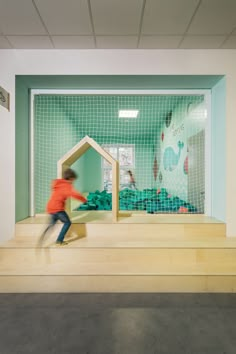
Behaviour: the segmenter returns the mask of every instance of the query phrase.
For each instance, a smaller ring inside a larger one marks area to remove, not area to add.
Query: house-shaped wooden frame
[[[62,178],[63,172],[68,168],[75,162],[90,148],[92,148],[111,164],[112,168],[112,216],[113,222],[117,221],[119,209],[119,163],[97,143],[93,139],[88,136],[86,136],[69,151],[58,161],[57,166],[57,174],[58,178]]]

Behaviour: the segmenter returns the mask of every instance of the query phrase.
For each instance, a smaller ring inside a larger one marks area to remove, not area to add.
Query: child
[[[136,191],[137,187],[136,189],[136,184],[133,173],[132,174],[131,170],[128,170],[127,173],[128,173],[130,177],[129,186],[131,189],[135,189]]]
[[[71,225],[71,222],[69,217],[65,211],[65,204],[67,199],[71,197],[84,202],[88,201],[80,193],[73,189],[73,183],[77,177],[76,173],[71,169],[66,169],[63,174],[63,179],[57,179],[53,181],[52,186],[52,193],[50,198],[47,204],[47,211],[50,215],[50,222],[48,226],[40,238],[39,243],[42,243],[44,237],[49,229],[51,229],[56,223],[59,220],[64,224],[59,234],[57,239],[56,244],[63,245],[69,244],[65,240],[64,242],[64,238]]]

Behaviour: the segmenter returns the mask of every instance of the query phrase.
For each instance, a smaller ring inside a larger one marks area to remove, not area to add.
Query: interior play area
[[[16,82],[16,188],[16,222],[23,221],[27,218],[45,214],[45,208],[50,195],[51,181],[62,176],[58,171],[58,163],[87,138],[94,142],[87,149],[82,149],[67,165],[76,171],[79,177],[74,186],[89,200],[84,204],[72,201],[67,211],[80,214],[94,211],[112,213],[113,197],[117,210],[117,214],[148,216],[169,215],[203,215],[224,221],[224,188],[220,187],[220,179],[224,179],[224,169],[221,169],[221,176],[215,173],[220,151],[222,162],[224,158],[224,144],[219,147],[214,133],[216,129],[224,131],[224,123],[221,119],[219,107],[223,106],[224,78],[219,76],[200,76],[184,78],[187,89],[183,89],[183,77],[177,77],[112,77],[56,77],[18,76]],[[112,167],[113,162],[117,164],[117,176]],[[28,161],[21,157],[28,151]],[[223,99],[216,99],[219,92]],[[116,188],[116,198],[112,191]],[[220,119],[212,120],[213,115]],[[99,219],[101,214],[97,213]]]
[[[76,77],[18,76],[16,81],[16,212],[15,237],[1,247],[5,273],[2,283],[4,292],[19,291],[40,292],[42,283],[44,292],[176,292],[235,291],[236,283],[233,277],[235,270],[235,241],[226,237],[225,208],[225,100],[225,79],[221,76],[162,77],[148,76],[139,77],[123,76],[116,77],[94,76]],[[61,178],[68,166],[77,172],[78,178],[74,183],[75,188],[88,199],[84,204],[72,199],[66,206],[72,224],[65,238],[67,246],[62,248],[54,242],[61,229],[61,222],[57,223],[42,245],[38,244],[39,237],[48,225],[48,218],[45,209],[51,190],[52,179]]]
[[[102,92],[92,93],[78,93],[74,92],[54,93],[46,93],[38,91],[34,96],[34,114],[32,120],[34,143],[32,155],[32,162],[34,166],[34,174],[32,178],[34,201],[33,209],[35,214],[43,214],[50,191],[49,187],[52,179],[56,178],[58,162],[88,136],[101,151],[91,146],[70,162],[70,166],[79,173],[79,177],[75,187],[88,198],[88,203],[81,205],[71,203],[71,211],[112,210],[112,189],[115,182],[111,162],[102,155],[106,153],[119,165],[117,184],[119,211],[140,211],[148,214],[163,213],[188,213],[205,214],[205,174],[209,173],[207,169],[205,149],[205,140],[208,136],[207,123],[209,105],[207,93],[199,92],[193,93],[189,92],[152,93],[125,94],[119,93],[115,94]]]

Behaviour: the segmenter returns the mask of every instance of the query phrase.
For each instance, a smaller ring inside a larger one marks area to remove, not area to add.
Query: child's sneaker
[[[65,241],[56,241],[56,244],[61,246],[68,245],[69,242]]]

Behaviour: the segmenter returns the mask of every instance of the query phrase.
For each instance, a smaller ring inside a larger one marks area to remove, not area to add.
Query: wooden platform
[[[135,211],[129,212],[124,211],[119,213],[118,223],[121,224],[125,223],[132,224],[150,224],[148,223],[157,224],[190,224],[194,223],[201,224],[214,224],[212,223],[222,224],[222,221],[200,214],[149,214],[144,211]],[[72,222],[77,224],[80,223],[92,223],[99,224],[97,223],[108,224],[113,223],[112,216],[112,212],[106,211],[73,211],[71,214],[71,218]],[[21,221],[16,224],[45,224],[47,221],[47,214],[41,214],[34,217],[30,217]]]
[[[156,242],[157,236],[166,238],[171,236],[178,237],[178,241],[181,237],[190,236],[225,236],[226,229],[225,224],[216,219],[201,215],[173,215],[175,214],[165,215],[161,214],[153,215],[140,212],[135,213],[124,213],[119,217],[118,222],[112,223],[112,214],[109,212],[74,212],[71,217],[73,224],[70,231],[78,237],[95,237],[99,243],[102,241],[103,237],[107,237],[107,241],[111,240],[111,236],[116,236],[120,241],[129,242],[129,237],[138,237],[140,241],[146,241],[146,237],[151,237]],[[47,225],[48,219],[46,215],[41,215],[36,217],[28,218],[16,224],[15,232],[17,236],[39,236]],[[58,223],[55,228],[55,234],[57,234],[62,224]]]
[[[55,245],[56,235],[60,228],[59,223],[53,232],[45,241],[42,248],[37,246],[37,241],[41,231],[46,225],[47,218],[43,216],[22,221],[16,225],[16,238],[0,246],[0,274],[1,292],[234,292],[236,288],[236,239],[225,238],[225,225],[217,220],[211,219],[200,215],[180,216],[153,215],[145,217],[141,215],[127,216],[121,217],[118,223],[112,224],[109,220],[109,216],[106,212],[105,216],[100,215],[96,223],[94,219],[96,215],[90,215],[91,220],[86,223],[73,223],[71,233],[68,237],[69,245],[63,247]]]

